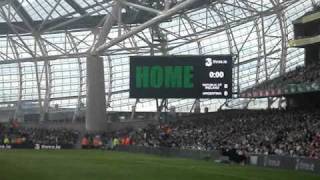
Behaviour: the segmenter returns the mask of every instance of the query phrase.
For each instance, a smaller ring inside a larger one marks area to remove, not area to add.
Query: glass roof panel
[[[200,10],[195,10],[183,17],[178,15],[172,20],[162,23],[160,27],[168,41],[169,54],[223,54],[236,53],[239,49],[239,84],[241,91],[256,84],[257,73],[259,82],[266,79],[264,68],[264,56],[259,58],[259,50],[259,46],[265,45],[267,54],[266,61],[267,69],[271,78],[279,75],[279,64],[281,53],[281,34],[279,21],[275,13],[264,15],[264,30],[260,14],[253,16],[256,12],[261,10],[270,12],[273,6],[270,0],[265,1],[257,0],[230,0],[222,2],[216,3]],[[86,83],[86,64],[85,55],[92,45],[94,40],[94,36],[91,30],[76,29],[69,32],[61,31],[40,35],[45,39],[43,43],[48,54],[52,58],[50,62],[52,92],[50,105],[59,104],[59,107],[76,107],[77,99],[80,91],[82,103],[85,103]],[[149,27],[137,36],[128,39],[108,49],[111,58],[112,88],[113,93],[110,110],[131,110],[131,106],[135,103],[135,99],[129,99],[128,89],[129,83],[129,73],[128,56],[135,55],[150,55],[151,51],[147,43],[153,41]],[[13,61],[10,65],[0,64],[0,97],[7,97],[0,99],[0,104],[16,100],[19,83],[19,65],[17,59],[17,55],[24,60],[33,58],[25,45],[39,57],[43,54],[32,35],[24,35],[20,38],[12,33],[12,39],[17,48],[12,48],[6,36],[0,37],[0,62]],[[34,62],[22,62],[21,66],[23,95],[21,99],[37,101],[38,95]],[[28,14],[35,20],[44,20],[59,0],[19,0]],[[284,9],[289,40],[293,38],[292,21],[301,16],[312,8],[310,0],[304,1],[300,0]],[[109,4],[113,1],[91,0],[73,0],[92,15],[105,14],[110,10]],[[287,71],[303,64],[304,53],[301,49],[289,48],[287,55]],[[62,0],[48,19],[56,19],[62,16],[81,16],[66,1]],[[189,111],[195,100],[190,99],[184,100],[171,99],[168,104],[175,106],[182,111]],[[155,101],[151,99],[142,100],[138,105],[138,110],[155,110]],[[40,60],[38,64],[39,74],[41,78],[41,97],[44,98],[45,78],[43,71],[44,63]],[[214,100],[202,100],[202,105],[209,106],[210,110],[215,109],[221,105],[222,101]],[[13,8],[10,8],[10,22],[22,21]],[[109,66],[107,62],[108,58],[104,56],[106,86],[110,77]],[[114,39],[118,37],[118,26],[114,26],[108,38]],[[234,69],[234,87],[237,87],[237,63]],[[259,32],[264,32],[266,42],[264,45],[261,36],[259,41]],[[1,7],[7,16],[10,6],[6,5]],[[127,29],[122,30],[122,34],[138,25],[127,25]],[[155,54],[160,55],[159,44],[156,45]],[[4,22],[3,17],[0,21]],[[18,53],[13,52],[16,49]]]

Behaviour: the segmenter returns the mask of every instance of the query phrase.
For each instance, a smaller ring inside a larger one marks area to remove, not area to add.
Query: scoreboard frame
[[[173,98],[177,99],[182,98],[184,99],[189,98],[222,99],[232,98],[232,74],[234,55],[181,55],[177,56],[130,56],[130,86],[129,97],[132,98]]]

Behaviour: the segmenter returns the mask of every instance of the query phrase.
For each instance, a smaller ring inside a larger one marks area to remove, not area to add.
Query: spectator
[[[198,118],[188,117],[175,123],[158,126],[150,126],[142,130],[128,132],[131,136],[135,146],[156,147],[167,147],[185,149],[208,151],[212,150],[233,149],[241,156],[248,153],[255,154],[263,154],[267,155],[272,154],[292,156],[309,156],[313,146],[312,155],[319,151],[318,143],[313,143],[315,134],[320,131],[320,111],[286,111],[278,110],[256,111],[248,111],[244,110],[238,111],[234,111],[218,112],[204,117]],[[122,137],[125,139],[126,135]]]
[[[284,88],[292,84],[305,84],[305,83],[309,84],[316,83],[320,83],[320,70],[319,72],[320,66],[320,62],[309,65],[310,66],[305,67],[301,67],[299,66],[293,71],[291,71],[279,77],[269,80],[265,81],[262,83],[254,87],[253,89],[257,91],[271,89],[277,89]]]

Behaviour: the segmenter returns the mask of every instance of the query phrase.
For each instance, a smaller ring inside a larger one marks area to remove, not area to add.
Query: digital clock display
[[[136,56],[130,57],[130,98],[232,98],[232,56],[228,55],[208,55],[206,56]]]

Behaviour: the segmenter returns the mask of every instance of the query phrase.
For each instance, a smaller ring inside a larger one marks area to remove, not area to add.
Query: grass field
[[[278,180],[282,179],[287,180],[319,180],[320,176],[308,173],[280,170],[253,167],[249,166],[226,165],[216,164],[212,162],[172,158],[166,158],[146,155],[90,150],[91,151],[77,150],[53,151],[17,150],[11,150],[9,151],[0,151],[0,180],[110,180],[171,180],[175,180],[179,179],[184,180]]]

